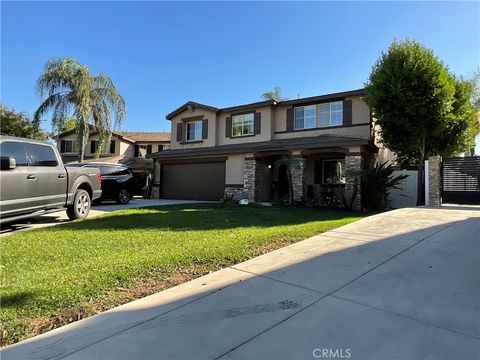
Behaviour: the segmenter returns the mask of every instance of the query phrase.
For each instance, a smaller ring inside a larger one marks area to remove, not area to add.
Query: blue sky
[[[395,3],[377,2],[262,2],[235,3],[229,2],[179,2],[1,2],[1,101],[6,105],[31,115],[41,101],[34,92],[34,84],[46,61],[53,57],[72,57],[89,66],[93,73],[104,72],[110,76],[127,102],[128,112],[122,129],[151,131],[170,130],[165,115],[188,100],[192,100],[219,107],[261,100],[259,95],[275,86],[281,86],[285,96],[293,98],[353,89],[362,87],[374,62],[393,40],[407,37],[418,40],[430,48],[458,75],[467,75],[479,65],[480,43],[480,3],[412,2]],[[50,125],[47,119],[42,125],[49,130]]]

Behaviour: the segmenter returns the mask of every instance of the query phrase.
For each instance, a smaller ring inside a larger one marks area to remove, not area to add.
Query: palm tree
[[[69,58],[49,60],[36,83],[37,92],[43,100],[41,104],[34,114],[34,122],[39,123],[42,116],[48,112],[52,111],[52,126],[57,127],[62,127],[73,108],[73,115],[76,120],[76,128],[79,136],[80,152],[80,162],[83,161],[91,124],[95,127],[99,134],[99,144],[95,157],[98,157],[110,141],[112,126],[112,113],[114,117],[114,125],[119,125],[125,116],[126,110],[125,101],[117,91],[111,79],[105,75],[92,76],[87,66],[80,64],[77,60]]]
[[[272,90],[274,91],[270,91],[263,93],[261,97],[266,100],[283,101],[288,99],[284,97],[283,97],[281,93],[281,88],[277,86]]]

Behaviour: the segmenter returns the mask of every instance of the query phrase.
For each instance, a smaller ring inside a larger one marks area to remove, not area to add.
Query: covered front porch
[[[370,153],[367,148],[360,146],[354,147],[336,147],[287,151],[285,150],[273,152],[258,152],[253,154],[249,161],[254,162],[250,167],[254,168],[257,174],[253,178],[256,183],[253,201],[264,202],[288,202],[288,196],[291,191],[294,203],[308,203],[314,206],[342,206],[344,198],[348,201],[355,195],[352,208],[360,210],[361,206],[361,196],[359,186],[351,175],[352,172],[360,170],[370,160]]]

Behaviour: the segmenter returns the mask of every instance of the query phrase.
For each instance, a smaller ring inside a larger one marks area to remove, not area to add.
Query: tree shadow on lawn
[[[22,305],[26,303],[31,299],[35,297],[35,293],[33,292],[15,292],[15,293],[7,295],[2,295],[0,298],[0,303],[2,308],[6,308],[17,307]]]
[[[105,229],[118,230],[132,230],[136,229],[149,230],[167,230],[184,231],[207,230],[221,230],[250,227],[267,227],[304,224],[312,222],[325,221],[334,221],[354,217],[363,217],[364,214],[339,210],[277,207],[246,206],[215,204],[194,204],[154,207],[121,211],[90,220],[74,222],[64,226],[58,227],[53,231],[67,228],[71,230],[101,230]]]

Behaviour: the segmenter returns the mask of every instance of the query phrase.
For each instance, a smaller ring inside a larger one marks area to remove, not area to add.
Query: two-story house
[[[166,132],[139,132],[120,131],[112,133],[110,144],[108,149],[108,153],[102,155],[97,161],[126,164],[134,169],[140,169],[153,166],[153,161],[146,158],[146,155],[169,149],[170,143],[170,133]],[[79,156],[78,135],[75,130],[62,133],[58,137],[57,142],[57,146],[64,162],[68,162],[79,161]],[[91,130],[85,151],[84,161],[92,161],[99,144],[99,136],[97,131],[91,126]]]
[[[219,200],[225,196],[232,196],[236,200],[243,198],[258,202],[271,202],[286,197],[289,190],[287,168],[291,168],[294,201],[303,201],[332,189],[340,199],[345,193],[349,197],[354,190],[354,179],[348,176],[350,170],[359,170],[374,157],[378,156],[379,148],[369,107],[362,101],[363,89],[277,102],[270,100],[224,108],[218,108],[190,101],[165,116],[171,123],[171,141],[170,150],[148,155],[155,161],[154,197],[177,199]],[[360,193],[354,204],[357,209],[360,205]]]

